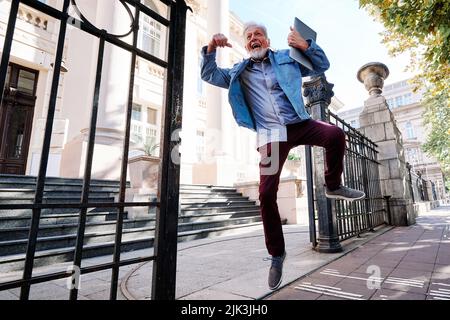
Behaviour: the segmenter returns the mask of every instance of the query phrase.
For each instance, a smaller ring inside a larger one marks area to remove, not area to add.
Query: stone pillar
[[[409,185],[410,181],[407,166],[405,160],[403,144],[401,134],[396,124],[394,116],[387,105],[385,97],[381,95],[384,81],[389,74],[388,68],[382,63],[375,62],[364,65],[358,72],[357,77],[360,82],[364,83],[365,87],[369,92],[370,97],[364,102],[364,108],[359,117],[360,125],[360,131],[377,144],[378,146],[379,175],[382,194],[385,196],[391,196],[390,202],[392,215],[391,222],[394,225],[403,226],[410,225],[415,223],[415,216],[413,208],[413,198]]]
[[[193,174],[195,176],[197,172],[206,172],[207,174],[197,177],[193,177],[193,181],[210,184],[222,184],[220,180],[220,173],[222,160],[224,153],[226,136],[224,131],[228,125],[224,121],[224,113],[230,112],[227,97],[228,91],[208,84],[206,88],[207,105],[206,126],[205,140],[209,142],[205,145],[206,151],[207,163],[202,163],[200,166],[194,167]],[[222,33],[229,38],[229,0],[222,1],[207,1],[207,27],[208,35],[207,42],[209,42],[213,35],[217,33]],[[222,67],[229,66],[229,48],[218,48],[216,56],[217,64]]]
[[[125,50],[106,42],[103,58],[103,66],[99,99],[98,114],[92,168],[92,179],[119,179],[122,159],[125,130],[126,111],[128,105],[129,83],[131,60],[131,54]],[[93,100],[92,95],[94,88],[97,64],[98,44],[97,40],[91,43],[89,39],[74,32],[75,41],[88,41],[86,46],[72,48],[71,56],[76,55],[76,62],[84,59],[84,63],[89,66],[75,70],[71,70],[67,75],[72,84],[76,85],[79,90],[74,93],[69,93],[64,98],[65,109],[74,114],[76,119],[69,119],[68,127],[71,132],[75,128],[81,128],[77,133],[71,133],[62,153],[61,168],[60,172],[63,177],[83,178],[85,165],[85,156],[88,144],[90,120]],[[122,5],[117,0],[108,5],[104,2],[90,1],[87,8],[98,14],[90,22],[100,28],[105,28],[109,33],[118,34],[127,32],[130,28],[130,19]]]
[[[337,232],[337,225],[335,209],[335,202],[325,197],[325,151],[321,148],[313,148],[314,170],[314,193],[317,200],[317,207],[319,219],[319,235],[317,241],[317,245],[315,249],[319,252],[330,253],[338,252],[342,251]],[[322,75],[303,84],[305,98],[307,106],[311,108],[310,112],[312,119],[326,120],[326,111],[334,94],[332,90],[334,85],[327,82],[325,75]]]
[[[202,163],[193,165],[193,183],[231,185],[235,182],[236,178],[237,163],[235,157],[235,150],[236,138],[238,135],[238,128],[233,117],[228,101],[228,91],[211,85],[206,86],[207,100],[206,116],[205,149],[206,158]],[[207,1],[207,30],[208,34],[207,41],[209,42],[213,35],[217,33],[221,33],[231,39],[230,32],[230,23],[229,0],[221,0],[219,1]],[[230,53],[234,50],[226,47],[217,49],[216,58],[218,66],[223,67],[231,67]]]

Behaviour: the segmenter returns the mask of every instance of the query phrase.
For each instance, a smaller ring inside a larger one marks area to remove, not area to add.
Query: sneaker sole
[[[283,274],[280,279],[280,280],[275,287],[269,287],[269,289],[273,291],[274,290],[278,289],[281,284],[283,279]]]
[[[364,195],[357,198],[350,198],[338,195],[330,195],[326,194],[327,199],[328,198],[340,200],[353,201],[364,199],[366,197],[365,193]]]

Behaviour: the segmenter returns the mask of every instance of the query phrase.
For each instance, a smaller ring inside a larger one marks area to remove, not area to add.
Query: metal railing
[[[349,124],[328,110],[327,121],[343,129],[346,135],[346,149],[344,159],[344,166],[343,181],[346,186],[366,192],[366,198],[362,200],[350,202],[348,201],[338,200],[335,205],[337,218],[338,233],[340,241],[358,235],[363,232],[370,231],[375,227],[385,223],[386,220],[385,213],[380,185],[377,156],[377,145]]]
[[[25,6],[59,22],[58,42],[53,65],[54,69],[40,163],[33,203],[26,204],[0,204],[0,210],[9,210],[30,209],[32,213],[22,279],[0,283],[0,291],[21,287],[20,299],[25,300],[29,299],[31,285],[69,277],[76,278],[83,274],[112,269],[110,293],[110,300],[117,299],[119,267],[153,260],[152,299],[175,299],[175,293],[179,184],[179,165],[170,160],[170,153],[177,148],[179,140],[173,138],[175,132],[181,128],[182,116],[184,49],[187,5],[184,0],[160,0],[161,5],[165,5],[170,13],[170,18],[162,16],[137,0],[119,0],[130,16],[131,24],[130,30],[126,34],[116,35],[99,29],[85,17],[79,9],[75,0],[64,0],[61,10],[34,0],[12,0],[2,53],[0,69],[0,88],[4,87],[14,36],[16,22],[18,18],[19,8]],[[91,113],[88,145],[86,155],[82,194],[79,203],[45,203],[44,198],[44,189],[49,158],[62,60],[68,25],[98,39],[98,51],[96,76]],[[125,198],[134,84],[134,75],[137,57],[144,59],[166,70],[164,118],[163,126],[161,178],[158,201],[154,202],[126,202]],[[99,101],[99,94],[102,83],[103,60],[105,52],[105,44],[125,51],[131,54],[130,73],[130,80],[128,84],[128,103],[124,114],[125,122],[121,161],[120,189],[118,200],[113,203],[91,202],[89,197]],[[71,271],[49,272],[34,277],[33,273],[40,219],[42,210],[51,208],[75,208],[80,209],[76,244],[73,253],[73,269],[80,272]],[[83,248],[88,208],[114,208],[118,209],[112,262],[81,267]],[[121,250],[124,214],[127,207],[157,207],[155,238],[153,255],[129,259],[121,259]],[[154,56],[138,48],[139,17],[143,13],[168,28],[168,56],[167,61]],[[78,290],[75,285],[70,292],[70,300],[77,300]],[[70,16],[69,9],[74,9],[78,17]],[[133,39],[131,44],[125,39],[129,36]],[[78,283],[77,279],[73,279],[73,283]]]
[[[408,162],[407,166],[409,177],[408,181],[411,193],[413,197],[413,203],[425,201],[430,201],[429,191],[428,188],[429,188],[428,183],[430,183],[431,190],[433,199],[430,200],[436,200],[436,196],[435,187],[433,183],[422,178],[420,172],[416,173],[411,171],[412,167]]]
[[[333,84],[328,83],[323,74],[303,84],[307,108],[312,118],[336,125],[345,132],[346,142],[344,161],[343,185],[366,192],[366,199],[351,202],[340,200],[332,201],[326,198],[323,188],[324,182],[325,158],[322,151],[316,150],[312,151],[310,146],[306,146],[306,168],[308,184],[308,197],[310,232],[310,238],[313,245],[319,252],[338,252],[342,250],[339,242],[367,231],[371,231],[376,227],[389,221],[389,201],[384,204],[385,199],[381,192],[377,156],[377,145],[338,116],[328,110],[333,94],[332,88]]]

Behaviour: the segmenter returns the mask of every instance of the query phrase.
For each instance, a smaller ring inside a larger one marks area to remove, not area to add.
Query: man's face
[[[270,45],[269,39],[266,38],[262,29],[257,27],[250,27],[246,32],[245,37],[246,41],[246,45],[245,47],[248,52],[253,56],[252,52],[253,53],[256,53],[260,51],[266,50]]]

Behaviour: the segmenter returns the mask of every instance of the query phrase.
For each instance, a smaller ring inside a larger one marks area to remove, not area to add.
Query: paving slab
[[[370,240],[350,253],[341,257],[311,273],[306,277],[302,277],[295,281],[287,288],[282,288],[277,292],[267,297],[267,299],[293,299],[297,297],[302,300],[301,295],[292,290],[292,287],[317,294],[322,294],[318,300],[438,300],[450,300],[450,242],[448,242],[450,235],[450,207],[446,206],[434,209],[416,219],[416,225],[405,227],[396,227]],[[362,259],[366,261],[361,264]]]

